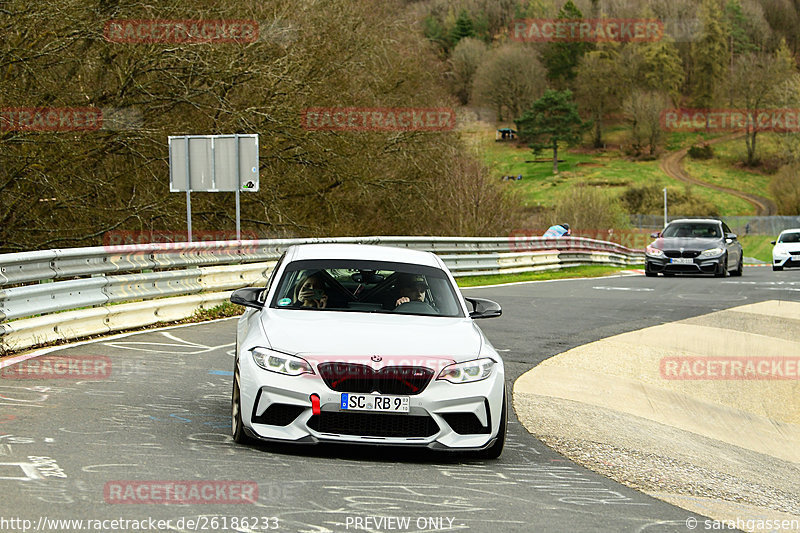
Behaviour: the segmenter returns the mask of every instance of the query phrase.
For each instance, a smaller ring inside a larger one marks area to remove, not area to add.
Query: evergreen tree
[[[454,26],[451,31],[450,37],[451,43],[454,47],[462,38],[469,37],[474,37],[475,33],[472,19],[469,14],[465,9],[462,9],[459,14]]]
[[[711,107],[715,99],[715,88],[724,76],[728,66],[728,50],[727,43],[728,39],[722,23],[722,13],[715,0],[703,0],[699,10],[704,29],[700,38],[692,47],[692,52],[694,67],[694,80],[693,95],[694,105],[703,108]]]
[[[653,90],[666,92],[672,98],[673,103],[677,103],[685,74],[679,52],[673,40],[666,36],[658,41],[647,43],[643,46],[643,62],[641,66],[644,78],[644,87]]]
[[[542,54],[543,62],[548,72],[548,77],[555,85],[567,86],[576,78],[576,69],[581,59],[587,51],[594,49],[592,43],[586,42],[562,42],[558,41],[546,44]],[[567,1],[559,11],[558,18],[568,20],[583,19],[583,14],[571,0]]]
[[[572,98],[572,92],[568,90],[563,91],[547,90],[542,97],[537,100],[523,116],[515,121],[519,133],[522,138],[528,141],[535,155],[547,148],[553,148],[553,172],[558,174],[558,143],[562,142],[568,145],[575,144],[580,141],[582,133],[591,126],[591,121],[584,122],[579,116],[577,107]]]
[[[728,0],[724,12],[724,16],[729,36],[729,48],[731,55],[735,54],[737,55],[748,52],[758,51],[759,47],[753,43],[746,30],[747,20],[742,10],[740,0]]]

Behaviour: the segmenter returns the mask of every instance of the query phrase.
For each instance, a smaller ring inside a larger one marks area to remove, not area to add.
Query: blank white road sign
[[[257,192],[259,188],[258,134],[235,134],[231,135],[207,135],[169,136],[170,192],[233,192],[238,190],[246,192]]]

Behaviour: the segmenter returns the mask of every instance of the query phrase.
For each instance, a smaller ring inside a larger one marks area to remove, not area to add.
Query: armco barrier
[[[42,344],[152,325],[187,318],[199,309],[214,307],[228,300],[231,291],[239,287],[264,285],[281,254],[290,245],[310,243],[350,243],[383,245],[430,251],[439,255],[455,276],[491,275],[557,269],[568,266],[603,264],[622,266],[643,263],[643,252],[626,248],[616,243],[577,237],[551,238],[514,235],[510,237],[350,237],[185,243],[159,243],[49,250],[0,255],[0,353],[21,350]]]

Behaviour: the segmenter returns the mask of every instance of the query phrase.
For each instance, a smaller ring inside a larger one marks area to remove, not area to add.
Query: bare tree
[[[499,120],[515,119],[537,99],[543,94],[546,85],[545,78],[546,73],[538,58],[537,54],[532,48],[520,43],[508,43],[490,51],[485,56],[475,75],[474,93],[477,101],[490,105],[496,110]]]
[[[475,74],[487,49],[487,45],[481,40],[467,37],[460,40],[453,50],[449,61],[450,65],[450,79],[453,93],[459,100],[462,105],[466,105],[470,101]]]
[[[757,53],[743,54],[735,59],[730,78],[730,90],[734,104],[745,112],[750,117],[757,117],[759,112],[767,109],[779,103],[782,87],[791,80],[795,72],[791,56],[785,47],[781,47],[775,54]],[[763,130],[758,120],[746,120],[745,125],[745,139],[747,151],[746,164],[753,165],[756,161],[757,134]]]
[[[669,104],[669,98],[666,94],[652,91],[636,90],[626,99],[623,105],[627,120],[631,125],[632,146],[637,156],[641,155],[646,148],[650,156],[654,155],[663,135],[663,128],[661,122],[661,113]]]

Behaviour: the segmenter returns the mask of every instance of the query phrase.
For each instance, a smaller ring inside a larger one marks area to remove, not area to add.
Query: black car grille
[[[664,253],[667,257],[672,258],[681,258],[679,257],[688,258],[694,258],[700,255],[700,251],[684,251],[682,252],[678,250],[665,250]]]
[[[424,367],[402,366],[389,366],[376,370],[367,365],[348,363],[329,362],[320,364],[317,369],[328,387],[337,392],[360,393],[369,393],[376,392],[384,394],[415,395],[423,391],[433,377],[434,371]]]
[[[490,433],[490,428],[487,426],[483,426],[475,413],[446,413],[441,415],[454,432],[461,435],[474,434],[486,434]]]
[[[252,416],[252,422],[255,423],[279,426],[286,426],[292,423],[306,408],[301,406],[287,404],[273,403],[259,416]]]
[[[430,437],[438,432],[439,428],[433,418],[427,415],[419,416],[388,414],[328,412],[324,411],[319,415],[312,416],[307,425],[316,432],[360,436],[389,437],[411,438],[418,437]]]
[[[800,255],[800,251],[789,251],[789,254],[794,255]]]

